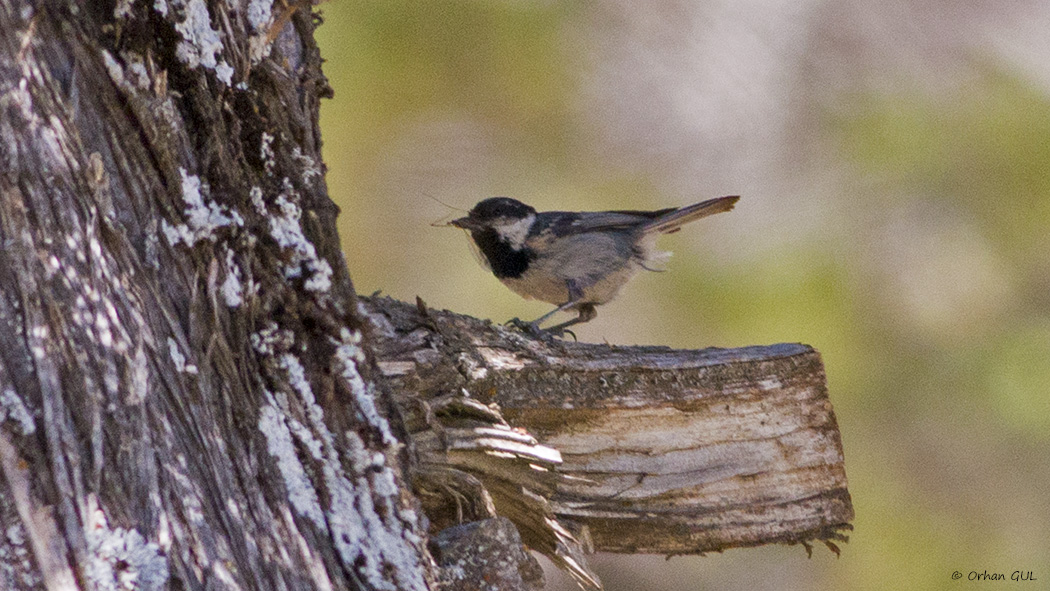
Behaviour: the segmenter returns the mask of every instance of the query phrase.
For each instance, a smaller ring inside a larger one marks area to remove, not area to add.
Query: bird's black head
[[[449,224],[453,226],[475,231],[486,229],[503,229],[520,225],[522,221],[536,215],[536,210],[532,207],[514,199],[506,197],[491,197],[477,203],[470,211],[468,216],[452,220]],[[521,239],[525,238],[522,234]]]
[[[469,217],[475,221],[484,222],[490,222],[502,218],[506,220],[514,220],[521,219],[537,212],[534,208],[514,199],[506,197],[491,197],[477,203],[469,212]]]
[[[526,247],[526,240],[536,217],[536,209],[514,199],[505,197],[492,197],[479,202],[470,211],[468,216],[450,221],[450,225],[470,231],[471,237],[485,258],[488,265],[497,277],[503,278],[520,276],[527,268],[530,261],[535,257],[535,253]]]

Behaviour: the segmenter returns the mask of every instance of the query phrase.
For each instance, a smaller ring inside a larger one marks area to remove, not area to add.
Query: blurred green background
[[[804,341],[822,351],[844,444],[857,527],[840,559],[819,547],[809,561],[800,546],[741,549],[703,558],[597,555],[592,560],[609,589],[915,589],[1050,588],[1050,35],[1050,9],[1043,3],[867,2],[626,2],[334,0],[320,6],[326,22],[317,33],[336,98],[323,104],[322,119],[330,193],[343,209],[339,226],[357,291],[384,293],[498,321],[542,315],[548,305],[523,301],[503,287],[474,261],[462,231],[432,227],[491,195],[510,195],[543,209],[662,208],[726,194],[743,195],[737,209],[662,239],[661,246],[675,252],[667,273],[641,275],[577,334],[581,340],[694,348]],[[1033,570],[1037,582],[967,582],[969,572],[1009,573]],[[571,581],[548,568],[548,589],[573,589]]]

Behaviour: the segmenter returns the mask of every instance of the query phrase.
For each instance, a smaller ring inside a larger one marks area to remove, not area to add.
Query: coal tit
[[[611,301],[627,281],[640,270],[657,270],[671,253],[655,251],[656,236],[677,232],[683,225],[709,215],[732,210],[739,196],[725,196],[683,207],[649,211],[560,212],[537,212],[533,207],[508,197],[494,197],[479,201],[465,217],[450,221],[449,225],[467,230],[481,255],[481,259],[497,278],[513,291],[527,299],[536,299],[556,305],[555,309],[530,323],[511,321],[530,332],[539,333],[541,324],[558,312],[574,310],[579,314],[576,318],[545,330],[560,337],[567,327],[596,318],[596,306]]]

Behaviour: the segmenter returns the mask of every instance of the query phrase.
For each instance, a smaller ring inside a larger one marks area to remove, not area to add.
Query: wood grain
[[[439,375],[447,385],[449,372],[460,372],[462,387],[479,402],[497,404],[507,422],[561,453],[560,480],[550,499],[555,514],[573,524],[595,550],[611,552],[685,554],[772,543],[828,542],[832,550],[853,517],[838,426],[827,391],[824,369],[819,353],[805,344],[784,344],[727,349],[675,350],[664,347],[624,347],[535,339],[513,330],[450,313],[416,308],[387,299],[370,299],[366,304],[386,335],[378,339],[379,365],[397,390],[425,398]],[[442,359],[455,359],[455,368],[445,367]]]

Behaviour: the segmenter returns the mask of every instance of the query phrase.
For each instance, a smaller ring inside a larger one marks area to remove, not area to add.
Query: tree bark
[[[425,547],[425,522],[402,483],[397,426],[387,421],[386,402],[371,384],[354,297],[335,229],[336,208],[327,196],[319,151],[318,100],[330,94],[311,33],[316,23],[309,4],[189,0],[93,2],[0,0],[0,469],[0,587],[7,589],[425,589],[436,573]]]

